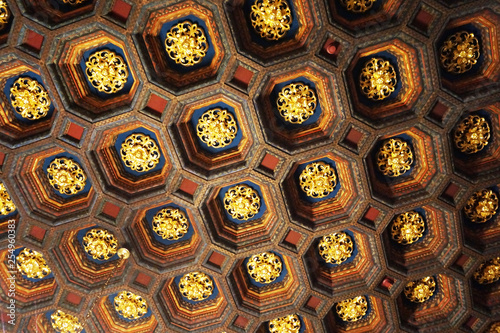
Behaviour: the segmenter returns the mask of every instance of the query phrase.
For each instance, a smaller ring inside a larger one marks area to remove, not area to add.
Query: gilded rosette
[[[381,58],[371,58],[364,66],[360,75],[360,87],[363,94],[367,97],[373,100],[382,100],[390,96],[395,90],[397,82],[396,70],[389,62]]]
[[[343,232],[337,232],[322,237],[318,245],[319,254],[327,263],[336,264],[340,264],[342,263],[352,256],[354,246],[353,242],[351,238],[347,233]]]
[[[22,275],[32,279],[42,279],[48,276],[51,272],[51,270],[44,259],[42,254],[32,249],[25,248],[16,256],[16,263],[17,269]]]
[[[363,13],[369,10],[373,5],[376,1],[377,0],[340,0],[340,2],[348,11],[356,13]]]
[[[496,257],[491,259],[486,262],[481,264],[473,274],[474,279],[480,284],[490,284],[495,282],[500,279],[500,257]]]
[[[451,73],[458,74],[464,73],[470,70],[477,62],[480,56],[480,49],[479,42],[473,33],[470,33],[465,31],[461,31],[450,36],[443,44],[440,50],[440,59],[442,67],[447,71]]]
[[[77,194],[79,192],[83,190],[86,184],[86,175],[78,163],[69,158],[62,157],[56,159],[50,163],[47,169],[47,175],[50,185],[57,191],[62,194],[69,195]]]
[[[367,300],[365,296],[358,296],[353,298],[344,300],[340,302],[336,305],[336,311],[338,315],[343,321],[350,322],[354,322],[359,320],[366,314],[368,309],[368,305]]]
[[[209,48],[207,39],[203,30],[198,24],[187,21],[182,22],[177,24],[170,29],[167,33],[165,41],[165,46],[168,56],[178,64],[185,66],[191,66],[200,63],[207,53]]]
[[[301,327],[301,323],[299,317],[295,314],[285,316],[273,319],[269,323],[268,327],[270,333],[299,333]]]
[[[129,72],[126,64],[123,58],[114,52],[109,50],[104,50],[100,51],[97,51],[90,55],[89,59],[86,62],[86,68],[85,73],[92,86],[101,92],[108,94],[116,93],[117,92],[124,88],[126,82],[129,76]]]
[[[251,10],[250,17],[253,28],[260,37],[270,40],[277,40],[285,36],[286,33],[290,30],[292,22],[292,17],[290,8],[286,0],[258,0],[252,5]]]
[[[294,124],[300,124],[308,120],[314,113],[317,103],[316,92],[307,85],[300,83],[292,83],[282,88],[278,95],[277,102],[278,111],[283,119],[288,122]]]
[[[94,259],[101,260],[101,261],[108,260],[115,255],[118,249],[118,242],[114,235],[106,230],[98,228],[90,229],[83,238],[83,246],[85,251]]]
[[[152,225],[154,230],[158,235],[164,239],[171,240],[177,240],[183,237],[188,231],[189,223],[184,213],[178,208],[169,207],[161,210],[153,217]]]
[[[7,24],[9,20],[10,16],[10,13],[7,2],[4,0],[0,0],[0,30],[4,28]]]
[[[122,316],[127,319],[131,320],[135,320],[140,318],[144,316],[148,311],[148,306],[146,301],[140,296],[128,291],[121,291],[114,299],[114,306],[116,311]]]
[[[484,149],[487,144],[490,137],[490,128],[488,123],[485,118],[475,115],[470,115],[459,123],[454,133],[454,141],[456,146],[462,153],[471,154],[476,153]]]
[[[496,213],[498,208],[498,198],[495,192],[491,190],[485,189],[480,191],[475,192],[467,201],[464,207],[464,211],[466,215],[472,222],[479,223],[484,223],[491,219]]]
[[[392,177],[397,177],[405,173],[410,169],[413,162],[413,154],[407,142],[397,138],[393,138],[385,141],[377,154],[377,162],[378,168],[385,176]]]
[[[16,207],[3,183],[4,182],[0,182],[0,215],[8,215],[15,211]]]
[[[121,145],[120,154],[122,160],[127,167],[137,172],[146,172],[156,167],[160,160],[161,154],[156,142],[148,135],[140,133],[133,133],[127,137]]]
[[[410,282],[405,286],[404,291],[406,298],[415,303],[422,303],[428,300],[432,296],[433,296],[436,289],[436,283],[434,277],[426,277],[419,280]]]
[[[282,271],[283,267],[282,261],[279,256],[271,252],[264,252],[250,257],[247,263],[247,271],[251,278],[260,283],[264,284],[268,284],[274,282],[280,275]]]
[[[299,184],[303,192],[305,192],[307,196],[314,198],[322,198],[327,196],[334,191],[336,184],[336,176],[334,168],[328,164],[320,161],[308,164],[299,176]]]
[[[224,196],[224,207],[228,214],[234,218],[240,220],[247,220],[253,218],[259,212],[260,208],[260,203],[261,199],[258,192],[249,186],[244,184],[240,184],[232,187],[228,189]]]
[[[222,148],[230,145],[238,132],[238,128],[235,119],[231,113],[224,109],[218,108],[211,109],[203,113],[199,119],[196,127],[197,131],[197,135],[200,139],[203,142],[210,147],[217,148]]]
[[[53,329],[58,333],[79,333],[83,330],[83,326],[79,321],[77,317],[67,314],[60,310],[58,310],[51,314],[51,324]]]
[[[17,113],[21,115],[24,118],[30,120],[37,120],[47,116],[51,106],[51,100],[48,93],[42,85],[37,81],[28,77],[21,77],[14,82],[10,89],[10,97],[11,103]]]
[[[195,272],[188,273],[182,276],[179,283],[179,290],[182,295],[188,299],[192,301],[201,301],[206,299],[211,296],[214,290],[214,285],[212,280],[209,276],[204,273],[195,271]]]
[[[423,217],[419,213],[415,211],[409,211],[399,215],[393,220],[391,228],[391,233],[392,239],[401,244],[406,245],[414,243],[422,237],[425,230],[425,225]]]

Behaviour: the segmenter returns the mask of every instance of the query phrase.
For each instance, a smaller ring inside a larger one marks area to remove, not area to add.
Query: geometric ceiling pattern
[[[466,1],[438,0],[189,0],[181,1],[119,0],[0,0],[0,314],[3,332],[264,332],[500,332],[500,88],[500,3],[486,0]]]

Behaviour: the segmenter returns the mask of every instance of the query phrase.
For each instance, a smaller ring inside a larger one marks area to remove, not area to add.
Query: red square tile
[[[146,108],[159,114],[162,114],[166,107],[168,103],[168,101],[161,97],[153,93],[152,93],[149,98],[148,105],[147,103]]]
[[[448,198],[446,199],[454,200],[460,189],[457,185],[453,183],[449,183],[449,184],[443,193],[443,197]]]
[[[124,23],[126,22],[130,14],[132,7],[131,5],[121,0],[116,0],[110,13],[111,15],[120,21]]]
[[[386,289],[388,290],[393,286],[394,282],[393,278],[385,277],[383,281],[380,283],[381,287]]]
[[[298,246],[297,245],[302,237],[303,236],[299,233],[293,230],[289,230],[289,231],[284,241],[289,244],[294,246]]]
[[[77,306],[81,303],[82,297],[72,292],[68,292],[68,293],[66,296],[66,300],[67,302]]]
[[[222,266],[222,265],[226,259],[226,258],[224,255],[214,251],[208,260],[209,263],[219,268],[223,267]]]
[[[36,32],[31,30],[27,30],[24,37],[23,41],[23,45],[32,49],[38,52],[41,50],[44,39],[44,36]]]
[[[467,328],[472,330],[479,319],[476,317],[471,315],[468,319],[464,325]]]
[[[38,241],[42,242],[45,236],[46,232],[46,230],[40,227],[36,226],[32,226],[31,230],[30,231],[29,236],[33,238]]]
[[[266,153],[261,163],[261,166],[272,171],[274,171],[280,160],[279,159],[279,158],[269,153]]]
[[[72,122],[71,121],[66,131],[66,136],[67,136],[77,141],[80,141],[82,137],[84,132],[84,128]]]
[[[328,37],[324,45],[323,46],[323,51],[332,56],[336,57],[340,51],[340,43]]]
[[[248,326],[249,320],[246,318],[242,316],[238,315],[233,324],[235,326],[244,329]]]
[[[466,263],[470,258],[468,255],[463,254],[456,260],[455,265],[461,268],[463,268]]]
[[[322,300],[315,296],[311,296],[307,302],[306,305],[306,307],[311,309],[315,311],[318,309],[322,302]]]
[[[148,287],[152,279],[152,277],[141,272],[139,272],[135,280],[135,283],[141,285],[145,287]]]
[[[426,31],[434,18],[434,16],[422,8],[421,8],[415,17],[413,21],[413,25],[422,30]]]
[[[2,166],[4,162],[6,155],[5,153],[1,152],[0,153],[0,166]]]
[[[344,140],[344,142],[352,146],[357,147],[363,136],[363,133],[362,133],[357,130],[353,128],[351,128],[346,136]]]
[[[430,117],[440,122],[444,119],[445,116],[449,109],[447,106],[438,101],[434,106],[430,113]]]
[[[193,196],[196,191],[198,187],[198,184],[186,178],[184,178],[181,183],[179,189],[181,191],[189,195]]]
[[[118,216],[120,212],[121,208],[118,206],[110,202],[106,202],[103,207],[102,212],[105,215],[113,219],[116,219]]]
[[[380,213],[380,211],[375,208],[371,207],[370,206],[364,215],[363,218],[363,219],[371,222],[377,221],[376,220]]]
[[[233,79],[234,82],[247,88],[250,83],[253,76],[253,72],[241,66],[238,66],[234,74]]]

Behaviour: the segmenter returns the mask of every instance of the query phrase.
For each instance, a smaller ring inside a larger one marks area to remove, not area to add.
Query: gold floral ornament
[[[48,180],[50,184],[54,189],[62,194],[69,195],[75,194],[83,190],[86,184],[86,175],[78,163],[69,158],[61,157],[62,158],[57,158],[49,164],[47,171]]]
[[[292,17],[290,8],[286,0],[257,0],[252,6],[250,16],[251,22],[254,29],[261,37],[270,40],[277,40],[285,36],[286,33],[290,30],[292,22]]]
[[[83,3],[87,1],[88,0],[62,0],[63,3],[75,6]]]
[[[127,319],[132,320],[138,319],[144,316],[148,311],[148,307],[147,303],[142,296],[133,293],[128,291],[121,291],[114,299],[114,306],[116,311],[123,317]]]
[[[360,75],[360,85],[362,93],[372,100],[382,100],[390,96],[395,90],[397,82],[396,70],[389,62],[381,58],[372,58],[364,66]]]
[[[222,148],[231,144],[237,133],[238,129],[236,121],[232,114],[228,110],[219,108],[214,108],[203,113],[199,119],[196,127],[197,131],[197,135],[201,141],[205,143],[207,146],[215,148]]]
[[[334,168],[328,164],[320,161],[308,164],[299,176],[299,184],[301,188],[306,194],[308,196],[314,198],[322,198],[327,196],[334,191],[336,184],[336,176]]]
[[[282,264],[281,260],[279,256],[271,252],[264,252],[259,254],[254,255],[248,260],[247,265],[247,271],[251,278],[258,282],[258,283],[267,284],[271,283],[277,279],[280,275],[282,271]]]
[[[51,324],[54,330],[59,333],[78,333],[82,332],[83,328],[82,324],[79,321],[77,317],[67,314],[61,310],[57,310],[57,311],[51,314]]]
[[[243,184],[239,184],[228,189],[224,197],[224,205],[225,209],[228,213],[233,218],[240,220],[247,220],[253,218],[259,212],[260,208],[260,203],[261,199],[257,191],[247,185]]]
[[[392,177],[397,177],[405,173],[410,169],[413,162],[413,154],[407,142],[404,141],[398,138],[394,138],[385,141],[377,154],[377,162],[378,168],[385,176]]]
[[[292,83],[282,88],[278,95],[277,104],[278,110],[280,114],[284,119],[286,121],[293,124],[300,124],[308,120],[314,113],[317,103],[317,99],[313,90],[307,85],[300,83]]]
[[[354,246],[353,242],[351,238],[347,233],[343,232],[337,232],[322,237],[318,245],[319,254],[327,263],[336,264],[340,264],[342,263],[352,256]]]
[[[51,100],[45,88],[37,81],[28,77],[21,77],[14,82],[10,89],[10,97],[11,103],[17,113],[21,115],[24,118],[30,120],[36,120],[47,116],[51,106]]]
[[[473,276],[476,281],[481,284],[488,284],[496,282],[500,279],[500,257],[496,257],[486,262],[481,264],[474,273]]]
[[[9,20],[10,16],[10,13],[7,2],[4,0],[0,0],[0,30],[4,28],[7,24]]]
[[[106,230],[99,228],[96,228],[89,230],[83,238],[83,246],[85,251],[94,259],[103,261],[108,260],[115,255],[118,249],[118,242],[114,235]]]
[[[183,296],[192,301],[201,301],[206,299],[211,296],[214,290],[214,287],[212,279],[204,273],[197,271],[189,273],[182,276],[179,283],[179,290],[182,295]]]
[[[116,93],[117,92],[124,88],[126,82],[129,76],[128,68],[123,58],[114,52],[109,50],[103,50],[101,51],[97,51],[92,54],[86,62],[86,70],[85,72],[88,79],[94,88],[101,92],[108,94]]]
[[[353,298],[344,300],[340,302],[336,305],[336,311],[339,316],[343,321],[352,322],[358,321],[360,319],[367,313],[368,307],[367,300],[365,296],[358,296]]]
[[[490,128],[488,123],[485,118],[475,115],[470,115],[459,123],[454,133],[454,141],[456,146],[462,153],[471,154],[479,152],[488,144],[488,140],[490,137]]]
[[[426,277],[419,280],[410,282],[405,286],[404,291],[405,296],[411,301],[415,303],[422,303],[428,300],[434,293],[436,289],[436,283],[434,277]]]
[[[188,21],[184,21],[172,27],[167,33],[165,41],[165,45],[168,56],[178,64],[185,66],[192,66],[201,62],[206,55],[209,48],[206,36],[202,28],[197,23],[193,23]]]
[[[470,70],[477,62],[480,56],[479,40],[473,34],[465,31],[461,31],[452,35],[445,41],[440,50],[440,57],[441,63],[445,70],[451,73],[458,74],[464,73]]]
[[[487,189],[483,189],[474,193],[467,201],[464,208],[465,215],[473,222],[478,223],[484,223],[491,219],[496,213],[498,208],[498,198],[495,192]]]
[[[340,0],[340,2],[348,11],[356,13],[363,13],[369,10],[373,5],[376,1],[377,0]]]
[[[160,151],[154,139],[145,134],[139,133],[133,133],[127,137],[121,145],[120,154],[122,160],[127,167],[137,172],[146,172],[156,167],[160,160],[161,155]]]
[[[44,259],[42,254],[32,249],[25,248],[16,256],[16,262],[17,270],[23,275],[29,278],[34,279],[42,279],[48,276],[51,272],[51,270]]]
[[[0,215],[8,215],[15,211],[16,207],[10,196],[7,191],[3,182],[0,182]]]
[[[269,325],[269,333],[298,333],[301,328],[301,323],[299,317],[295,314],[291,314],[293,315],[289,315],[282,317],[276,318],[270,321],[268,327]]]
[[[414,243],[422,237],[425,230],[425,225],[423,217],[419,213],[415,211],[410,211],[401,214],[396,217],[392,223],[391,229],[391,233],[392,239],[401,244],[406,245]]]
[[[189,223],[184,213],[180,209],[172,207],[167,207],[158,212],[153,218],[152,225],[154,230],[158,235],[164,239],[171,240],[177,240],[183,237],[188,231]]]
[[[488,329],[488,333],[500,333],[500,322],[496,322],[498,323],[495,323],[491,325],[489,331]]]

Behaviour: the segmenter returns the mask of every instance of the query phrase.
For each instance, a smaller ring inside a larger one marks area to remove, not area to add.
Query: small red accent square
[[[393,286],[394,282],[395,281],[391,278],[387,277],[385,277],[383,281],[381,283],[381,287],[386,288],[384,289],[389,289]]]
[[[27,30],[24,37],[23,44],[24,45],[38,52],[41,50],[44,39],[44,36],[36,32],[31,30]]]
[[[0,166],[2,166],[4,162],[6,155],[5,153],[1,152],[0,153]]]
[[[454,200],[454,199],[456,195],[459,191],[460,189],[456,184],[452,183],[450,183],[445,190],[443,194],[443,196],[449,199]]]
[[[152,93],[149,98],[148,105],[147,103],[146,108],[159,114],[162,114],[166,107],[168,103],[168,101],[161,97],[153,93]]]
[[[238,327],[244,329],[248,326],[249,320],[246,318],[242,316],[238,315],[233,324],[233,325]]]
[[[243,86],[247,88],[250,83],[254,73],[251,71],[241,66],[238,66],[234,74],[233,79],[234,82]]]
[[[141,285],[147,288],[152,279],[152,277],[141,272],[139,272],[135,280],[135,283]]]
[[[120,212],[121,208],[118,206],[110,202],[106,202],[103,207],[102,212],[105,215],[113,219],[116,219],[118,216]]]
[[[346,143],[352,146],[357,147],[363,136],[363,133],[362,133],[357,130],[353,128],[351,128],[346,136],[344,140],[345,142]]]
[[[463,267],[465,264],[470,258],[468,255],[464,254],[463,254],[456,260],[455,265],[461,268],[463,268]]]
[[[266,153],[261,163],[261,166],[272,171],[274,171],[280,160],[279,159],[279,158],[269,153]]]
[[[120,21],[124,23],[126,22],[128,18],[132,8],[132,5],[129,4],[121,0],[116,0],[110,13],[111,15]]]
[[[371,222],[375,222],[380,213],[380,211],[375,208],[371,207],[369,207],[365,214],[364,213],[363,219]]]
[[[426,31],[434,18],[434,16],[422,8],[421,8],[415,17],[413,21],[413,25],[414,25],[420,29]]]
[[[474,316],[470,316],[465,324],[465,328],[466,327],[470,329],[474,329],[473,328],[479,319],[478,318]]]
[[[285,242],[291,245],[296,246],[298,246],[297,245],[302,237],[303,236],[299,233],[293,230],[289,230],[289,231],[284,241]]]
[[[311,296],[307,302],[306,305],[306,307],[316,311],[319,307],[322,302],[322,300],[315,296]]]
[[[224,255],[214,251],[208,260],[209,263],[219,268],[223,267],[222,266],[222,265],[226,259],[226,258]]]
[[[449,109],[447,106],[438,101],[436,103],[431,111],[430,116],[434,119],[440,122],[441,122],[448,111]]]
[[[77,306],[81,303],[82,297],[72,292],[69,292],[66,296],[66,300],[67,302]]]
[[[41,242],[44,238],[46,233],[46,230],[37,226],[32,226],[31,230],[30,231],[29,236]]]
[[[82,137],[84,132],[84,128],[72,122],[70,122],[66,132],[66,136],[68,136],[73,139],[77,141],[80,141]]]
[[[179,189],[181,191],[189,195],[193,196],[198,187],[198,184],[186,178],[184,178],[181,183]]]
[[[339,54],[340,50],[341,47],[339,42],[334,40],[328,37],[324,45],[323,46],[323,51],[332,56],[335,57]]]

